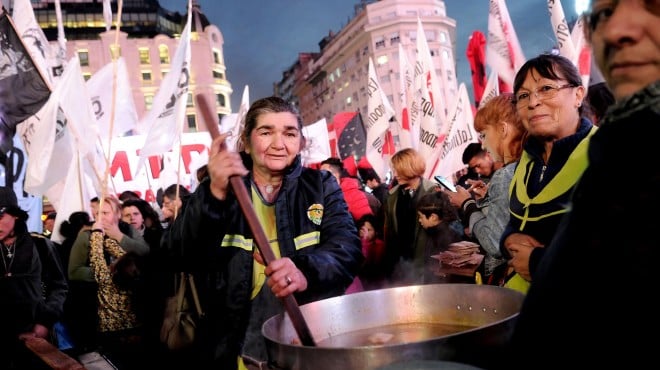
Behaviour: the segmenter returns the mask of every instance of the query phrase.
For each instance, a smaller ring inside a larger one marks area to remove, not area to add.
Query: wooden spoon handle
[[[229,181],[239,203],[241,210],[246,218],[255,238],[256,245],[261,255],[266,266],[276,258],[274,253],[252,206],[251,200],[245,185],[239,176],[232,176]],[[306,346],[314,346],[316,345],[298,304],[293,294],[282,298],[283,303],[288,314],[302,344]],[[194,97],[213,140],[220,135],[219,128],[216,121],[217,117],[202,94],[198,94]]]

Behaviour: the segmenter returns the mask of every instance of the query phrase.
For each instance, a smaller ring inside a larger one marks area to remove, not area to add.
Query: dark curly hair
[[[451,222],[458,219],[458,215],[455,207],[451,203],[447,195],[440,191],[435,191],[435,192],[422,196],[417,205],[417,211],[423,214],[428,217],[435,213],[443,222]]]

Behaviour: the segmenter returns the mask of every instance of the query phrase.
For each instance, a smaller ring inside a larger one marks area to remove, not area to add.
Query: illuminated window
[[[379,65],[383,65],[389,62],[387,61],[389,60],[387,55],[382,55],[377,58],[377,64]]]
[[[89,52],[86,50],[79,50],[78,52],[78,56],[80,63],[81,66],[89,66]]]
[[[170,62],[169,52],[169,48],[165,45],[160,44],[159,49],[159,55],[160,63],[163,64],[169,64]]]
[[[439,36],[440,40],[441,43],[446,44],[448,42],[448,38],[446,33],[444,32],[440,32]]]
[[[144,96],[145,106],[147,110],[151,109],[153,102],[154,96],[152,95],[146,95]]]
[[[139,53],[140,64],[150,64],[149,49],[147,48],[140,48],[138,49]]]
[[[91,73],[83,73],[83,77],[85,81],[89,80],[91,77]]]

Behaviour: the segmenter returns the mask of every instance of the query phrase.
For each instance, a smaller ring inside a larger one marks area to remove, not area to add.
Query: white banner
[[[385,136],[390,126],[389,122],[395,113],[380,85],[375,68],[371,57],[369,61],[367,92],[368,96],[368,107],[364,122],[367,138],[366,156],[372,167],[381,178],[385,178],[389,168],[387,161],[383,155],[383,146],[385,143]]]
[[[478,142],[478,134],[474,129],[474,119],[470,100],[464,82],[459,85],[458,98],[452,111],[451,118],[451,129],[447,138],[443,144],[437,168],[433,171],[432,175],[441,175],[452,180],[454,173],[466,166],[462,161],[462,155],[467,145],[474,142]]]
[[[486,51],[486,62],[499,76],[512,89],[516,72],[526,61],[511,20],[504,0],[490,0],[489,14],[488,19],[488,33]]]

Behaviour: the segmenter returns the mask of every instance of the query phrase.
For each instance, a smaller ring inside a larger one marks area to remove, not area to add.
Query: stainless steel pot
[[[298,344],[296,332],[286,312],[266,320],[262,328],[268,350],[270,366],[277,369],[304,370],[371,369],[407,360],[448,360],[485,368],[492,367],[501,355],[502,347],[510,336],[514,321],[521,307],[524,295],[516,291],[494,286],[467,284],[436,284],[401,287],[370,291],[336,297],[307,304],[300,307],[317,346],[302,346]],[[453,327],[457,332],[432,336],[437,332],[436,327]],[[389,337],[392,333],[396,334],[393,341],[372,340],[375,338]],[[429,331],[424,328],[435,328]]]

